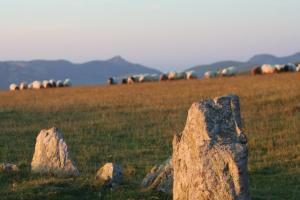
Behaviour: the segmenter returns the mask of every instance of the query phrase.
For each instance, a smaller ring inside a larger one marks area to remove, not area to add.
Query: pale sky
[[[199,64],[205,64],[226,59],[245,60],[257,53],[270,53],[279,56],[284,56],[300,51],[300,0],[149,0],[0,0],[0,60],[60,59],[67,59],[74,62],[83,62],[96,59],[104,60],[116,55],[120,55],[130,61],[163,70],[175,69],[179,70]]]

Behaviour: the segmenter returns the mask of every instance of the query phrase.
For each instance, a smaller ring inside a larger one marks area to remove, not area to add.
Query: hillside
[[[108,77],[120,76],[124,75],[140,73],[160,73],[160,71],[146,67],[142,65],[132,63],[127,61],[120,56],[116,56],[108,60],[102,61],[92,61],[80,64],[76,64],[65,60],[60,60],[52,61],[44,60],[22,61],[14,61],[0,62],[0,88],[7,89],[10,83],[14,82],[18,83],[22,81],[31,82],[35,80],[55,79],[57,80],[61,79],[70,78],[74,85],[80,85],[95,84],[104,83]]]
[[[173,135],[182,131],[186,122],[187,112],[192,103],[204,98],[210,98],[231,93],[239,94],[241,101],[241,111],[246,134],[248,138],[249,154],[248,166],[250,179],[250,189],[253,200],[261,200],[265,199],[280,200],[284,199],[297,200],[300,195],[299,184],[300,180],[299,129],[300,110],[296,107],[299,103],[300,89],[300,73],[288,73],[266,76],[240,76],[228,78],[219,78],[207,80],[173,81],[127,85],[60,88],[36,91],[0,92],[0,162],[10,162],[18,164],[22,167],[22,172],[14,174],[0,173],[0,200],[17,199],[45,200],[56,199],[66,200],[72,199],[171,199],[154,192],[142,192],[140,188],[140,182],[153,165],[161,163],[172,153],[172,143]],[[80,172],[80,178],[59,178],[50,176],[31,175],[30,170],[30,165],[33,154],[36,137],[40,130],[56,126],[61,130],[68,145],[71,157],[76,161]],[[124,184],[119,188],[112,190],[100,187],[95,181],[94,177],[97,169],[105,163],[111,161],[118,163],[122,166],[124,173]]]
[[[211,64],[204,65],[200,65],[190,68],[184,71],[194,70],[199,76],[203,76],[205,72],[210,70],[215,71],[216,71],[225,67],[234,66],[238,67],[239,71],[241,72],[245,72],[250,71],[253,66],[265,64],[285,64],[291,62],[296,62],[300,61],[300,52],[294,54],[290,56],[282,57],[277,57],[273,55],[267,54],[259,54],[254,56],[247,61],[246,62],[236,61],[222,61]]]

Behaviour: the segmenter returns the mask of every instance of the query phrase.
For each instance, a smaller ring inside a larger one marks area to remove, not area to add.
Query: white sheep
[[[25,82],[21,82],[19,88],[21,90],[26,90],[28,87],[27,83]]]
[[[19,86],[17,84],[13,83],[12,84],[11,83],[9,87],[10,91],[14,91],[19,90]]]
[[[65,79],[65,82],[64,80],[63,85],[64,87],[68,87],[72,86],[71,80],[69,79]]]
[[[197,79],[197,75],[196,75],[195,71],[188,71],[186,72],[185,73],[186,79],[190,80],[191,79]]]
[[[54,79],[50,79],[49,82],[51,86],[52,87],[56,87],[56,81]]]
[[[227,68],[226,68],[221,71],[222,76],[233,76],[237,74],[237,72],[238,72],[236,67],[232,66]]]
[[[268,64],[263,64],[261,67],[262,73],[265,74],[272,74],[278,72],[278,70],[275,66]]]
[[[204,73],[204,77],[207,78],[212,78],[217,77],[218,73],[217,71],[207,71]]]
[[[36,80],[36,82],[35,80],[32,84],[32,88],[35,89],[39,89],[43,88],[43,86],[41,82]]]

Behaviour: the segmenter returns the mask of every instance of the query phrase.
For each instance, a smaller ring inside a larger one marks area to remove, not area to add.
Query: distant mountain
[[[246,72],[250,70],[254,66],[265,64],[285,64],[291,62],[296,62],[300,61],[300,52],[290,56],[282,57],[277,57],[273,55],[267,54],[262,54],[256,55],[251,58],[247,61],[246,62],[232,61],[223,61],[211,64],[205,65],[200,65],[190,68],[184,71],[194,70],[198,75],[199,76],[203,76],[205,72],[211,70],[215,71],[221,69],[225,67],[234,66],[238,67],[240,72]]]
[[[35,80],[42,80],[53,79],[58,80],[67,78],[71,79],[73,84],[77,85],[98,84],[105,83],[108,77],[119,77],[132,74],[143,73],[162,73],[158,70],[154,69],[138,64],[135,64],[127,61],[120,56],[116,56],[108,60],[103,61],[97,60],[79,64],[72,63],[68,61],[64,60],[56,60],[52,61],[48,60],[19,61],[10,61],[0,62],[0,88],[7,89],[10,83],[19,83],[22,81],[31,82]]]

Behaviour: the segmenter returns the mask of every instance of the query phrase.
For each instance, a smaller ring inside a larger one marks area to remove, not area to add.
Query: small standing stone
[[[106,185],[110,187],[115,187],[121,184],[123,179],[122,170],[120,166],[116,164],[112,163],[107,163],[97,171],[96,176],[96,180],[100,180],[101,181]]]
[[[35,150],[31,164],[32,172],[37,173],[51,173],[58,176],[78,176],[79,172],[73,161],[69,158],[69,154],[67,145],[64,140],[62,135],[57,128],[54,127],[48,130],[42,130],[39,134],[36,139]]]
[[[146,191],[151,190],[156,190],[156,191],[172,195],[173,179],[173,166],[172,159],[170,156],[163,164],[159,165],[155,165],[142,181],[141,185]]]
[[[0,166],[0,171],[9,172],[15,172],[19,171],[19,167],[18,169],[17,165],[9,163],[1,163]]]

